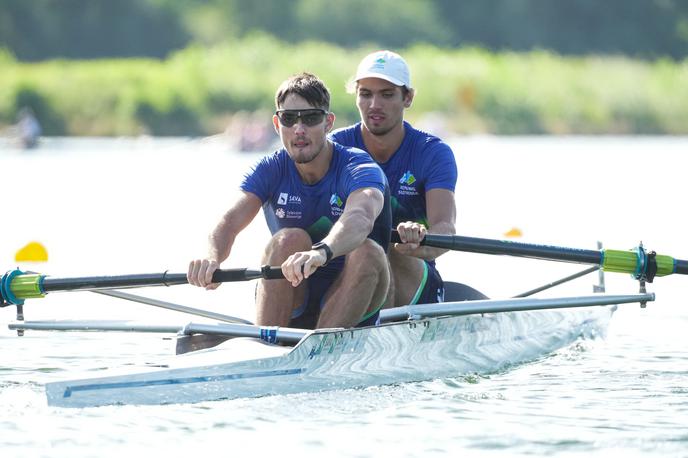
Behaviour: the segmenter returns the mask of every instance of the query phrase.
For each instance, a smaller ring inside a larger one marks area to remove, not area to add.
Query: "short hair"
[[[277,90],[275,97],[275,104],[277,109],[280,109],[285,100],[291,93],[299,96],[306,100],[312,106],[329,112],[330,102],[330,94],[324,83],[317,76],[304,72],[293,76],[283,82]]]

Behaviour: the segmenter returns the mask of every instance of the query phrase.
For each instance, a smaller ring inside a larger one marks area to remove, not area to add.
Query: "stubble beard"
[[[290,155],[294,163],[299,164],[306,164],[311,162],[317,158],[324,148],[325,144],[323,141],[319,148],[315,149],[309,154],[298,154]],[[312,142],[310,146],[314,146]]]
[[[376,136],[384,136],[389,133],[392,129],[392,127],[380,126],[371,126],[367,124],[366,123],[366,127],[370,133]]]
[[[374,125],[374,122],[366,116],[362,116],[363,123],[368,131],[375,136],[384,136],[391,132],[394,128],[396,126],[396,122],[390,122],[390,118],[386,118],[382,124],[378,125]]]

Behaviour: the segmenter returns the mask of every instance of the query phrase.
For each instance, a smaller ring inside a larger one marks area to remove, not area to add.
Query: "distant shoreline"
[[[338,127],[358,120],[354,97],[344,90],[356,62],[368,49],[351,50],[317,42],[289,45],[264,35],[210,48],[189,47],[164,60],[148,59],[58,60],[30,63],[18,62],[8,55],[0,55],[0,124],[13,124],[20,106],[31,106],[47,135],[88,136],[203,136],[224,133],[238,120],[253,119],[254,125],[269,129],[275,88],[285,77],[306,69],[324,78],[332,93],[332,109],[336,114]],[[418,94],[407,118],[418,126],[448,134],[535,135],[688,135],[688,63],[666,60],[646,61],[614,56],[564,57],[542,51],[523,53],[493,53],[477,48],[445,49],[427,45],[417,45],[400,51],[408,59]]]

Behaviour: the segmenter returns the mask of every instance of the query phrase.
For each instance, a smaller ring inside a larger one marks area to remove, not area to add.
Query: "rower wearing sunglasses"
[[[355,93],[361,121],[352,126],[340,129],[332,133],[331,138],[336,142],[366,150],[385,172],[391,188],[393,223],[402,241],[388,251],[392,275],[392,293],[389,302],[395,306],[408,304],[440,302],[444,300],[445,285],[435,266],[435,259],[446,251],[419,245],[427,231],[438,234],[454,234],[456,213],[454,194],[457,177],[457,169],[454,155],[450,147],[437,137],[414,128],[404,120],[404,110],[411,106],[415,93],[412,87],[408,65],[400,55],[390,51],[378,51],[368,55],[360,62],[350,91]],[[465,289],[460,295],[470,294],[473,299],[484,297],[481,293],[461,285]]]
[[[276,108],[273,123],[284,147],[263,158],[244,177],[239,198],[224,215],[210,236],[208,257],[191,261],[188,273],[189,284],[215,290],[219,285],[212,282],[212,274],[229,255],[236,236],[250,223],[261,208],[273,236],[265,249],[262,264],[281,265],[285,280],[260,280],[256,292],[257,325],[321,328],[372,325],[378,321],[379,311],[385,303],[390,285],[390,275],[386,253],[390,238],[391,220],[389,189],[383,172],[367,153],[356,148],[342,146],[327,139],[336,117],[329,111],[330,95],[323,82],[314,75],[303,73],[287,79],[278,89],[275,98]]]

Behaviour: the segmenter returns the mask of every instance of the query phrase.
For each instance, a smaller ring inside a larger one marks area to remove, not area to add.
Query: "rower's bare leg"
[[[367,239],[363,244],[346,256],[344,268],[335,282],[329,290],[317,324],[317,328],[340,327],[352,327],[357,325],[364,316],[376,310],[385,300],[389,291],[390,281],[390,275],[388,263],[385,252],[377,243]]]
[[[396,307],[409,304],[415,295],[422,280],[425,267],[423,259],[399,254],[392,245],[389,250],[389,258],[392,276],[393,292],[393,300],[386,307]]]
[[[292,311],[302,303],[305,297],[307,281],[302,282],[296,289],[286,280],[259,280],[256,297],[256,324],[264,326],[287,326],[290,322]],[[306,231],[296,228],[287,228],[279,231],[271,239],[266,248],[261,263],[273,266],[279,266],[294,252],[310,250],[312,242]]]

